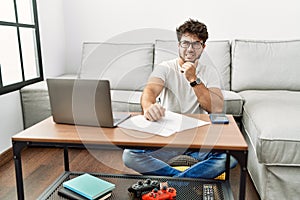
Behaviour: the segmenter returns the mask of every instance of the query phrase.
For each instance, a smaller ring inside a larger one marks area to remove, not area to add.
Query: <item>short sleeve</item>
[[[153,71],[150,76],[150,78],[154,77],[162,79],[165,83],[168,76],[170,70],[168,66],[165,62],[160,63],[162,64],[155,65]]]

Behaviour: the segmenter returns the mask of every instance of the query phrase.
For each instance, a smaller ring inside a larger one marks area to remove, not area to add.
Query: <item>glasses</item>
[[[199,41],[194,42],[186,41],[180,41],[180,46],[183,48],[189,48],[191,44],[192,46],[192,48],[197,49],[199,49],[203,47],[204,43]]]

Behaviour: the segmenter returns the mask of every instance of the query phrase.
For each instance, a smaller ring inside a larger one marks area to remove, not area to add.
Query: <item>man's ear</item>
[[[203,50],[206,46],[206,44],[203,44]]]

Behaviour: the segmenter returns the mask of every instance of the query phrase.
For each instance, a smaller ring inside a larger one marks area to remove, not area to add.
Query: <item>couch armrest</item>
[[[47,86],[46,81],[42,81],[37,83],[26,86],[20,89],[20,93],[21,99],[24,129],[25,129],[45,119],[50,116],[51,116],[51,111]],[[76,78],[76,75],[72,74],[65,74],[58,77],[56,78]]]
[[[238,117],[242,116],[243,106],[244,101],[242,97],[237,93],[233,91],[223,90],[222,91],[224,98],[224,112],[227,114],[231,114],[236,117]]]
[[[23,119],[24,129],[25,129],[35,124],[44,119],[45,119],[51,115],[51,111],[50,107],[49,98],[46,82],[42,81],[37,83],[23,87],[20,91],[21,101],[22,105]]]

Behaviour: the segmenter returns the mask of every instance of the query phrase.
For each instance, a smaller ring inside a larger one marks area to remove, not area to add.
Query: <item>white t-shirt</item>
[[[196,95],[193,90],[189,83],[185,77],[184,73],[180,73],[180,66],[178,62],[178,58],[172,60],[166,61],[154,67],[154,69],[150,77],[156,77],[162,79],[164,82],[164,88],[159,97],[160,97],[162,106],[167,110],[179,113],[191,114],[206,113],[199,105]],[[202,65],[198,62],[199,63],[196,69],[196,73],[197,77],[201,79],[202,83],[208,88],[215,87],[220,88],[220,80],[218,74],[216,70],[212,65],[211,67],[204,65]]]

